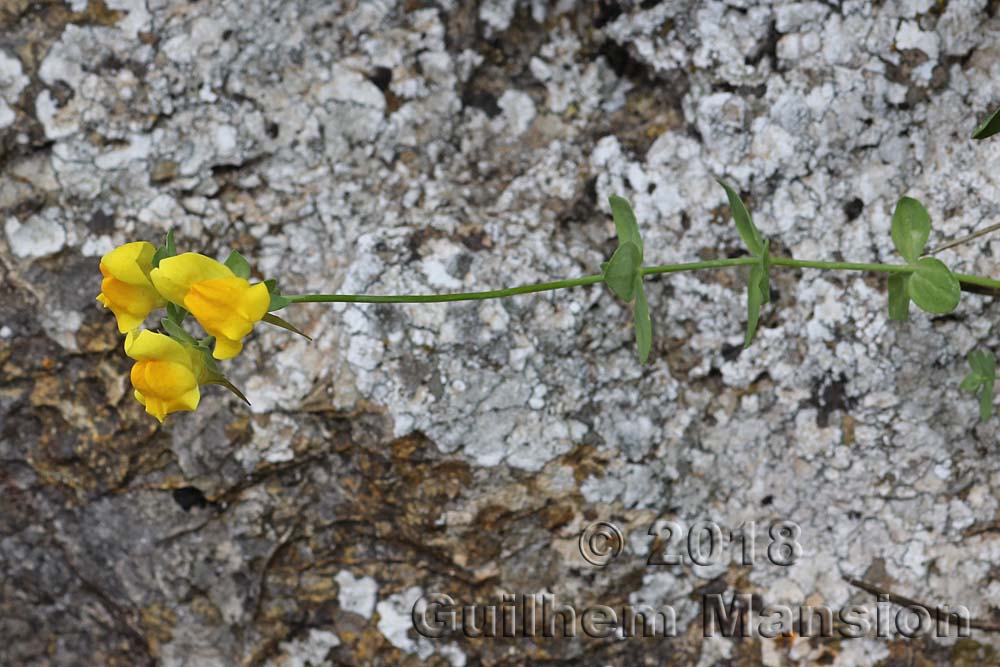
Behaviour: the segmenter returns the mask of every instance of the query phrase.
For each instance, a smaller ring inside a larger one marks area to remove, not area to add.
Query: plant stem
[[[497,290],[431,295],[353,295],[331,294],[314,294],[286,297],[295,303],[321,302],[326,303],[340,302],[355,303],[426,303],[449,302],[492,299],[586,285],[603,282],[603,275],[593,275],[584,277],[509,288]]]
[[[722,259],[688,263],[654,266],[642,267],[641,272],[645,275],[679,272],[684,271],[724,267],[755,264],[760,261],[754,257],[742,257],[740,258]]]
[[[804,260],[798,260],[789,258],[771,257],[768,262],[772,265],[803,268],[834,270],[846,270],[880,272],[897,273],[911,273],[914,269],[907,265],[897,265],[874,263],[831,262]]]
[[[336,302],[359,303],[429,303],[483,300],[568,288],[603,282],[603,275],[593,275],[580,278],[563,280],[496,290],[432,295],[358,295],[336,294],[312,294],[287,297],[294,303],[331,303]],[[682,264],[642,267],[643,275],[753,264],[759,260],[750,257],[712,260]]]
[[[311,294],[286,297],[294,303],[441,303],[493,299],[601,283],[604,275],[593,275],[578,278],[554,281],[496,290],[430,295],[365,295],[343,294]],[[769,257],[769,265],[827,270],[846,270],[891,273],[911,273],[915,269],[907,265],[801,260],[779,257]],[[641,267],[642,275],[652,275],[705,269],[757,264],[760,260],[755,257],[741,257],[675,264]],[[955,273],[955,277],[961,282],[1000,290],[1000,280],[965,274]]]
[[[1000,280],[996,280],[984,277],[967,274],[954,273],[955,277],[961,282],[996,289],[1000,289]]]

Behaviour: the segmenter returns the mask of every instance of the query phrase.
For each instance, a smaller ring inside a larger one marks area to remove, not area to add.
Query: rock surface
[[[896,262],[888,230],[893,204],[905,193],[923,200],[935,221],[931,244],[962,235],[1000,216],[1000,143],[968,140],[978,120],[1000,100],[999,4],[994,0],[798,2],[433,1],[5,0],[0,7],[0,361],[4,367],[0,402],[0,665],[153,665],[176,667],[372,665],[837,665],[1000,665],[997,635],[974,631],[971,638],[702,638],[699,601],[705,592],[752,592],[755,605],[874,605],[873,596],[844,582],[852,576],[930,604],[966,605],[981,620],[1000,618],[1000,463],[997,419],[978,425],[975,402],[956,388],[972,347],[1000,348],[995,299],[967,293],[955,315],[889,323],[882,277],[781,270],[754,346],[741,352],[745,278],[736,270],[679,274],[647,281],[656,337],[650,366],[636,363],[628,309],[599,286],[505,300],[430,306],[298,305],[283,312],[315,339],[310,343],[262,325],[227,370],[253,407],[207,387],[198,412],[171,416],[161,428],[132,398],[119,334],[97,302],[99,257],[120,243],[177,232],[179,247],[221,257],[236,248],[288,292],[421,293],[484,289],[595,273],[615,246],[606,196],[624,194],[639,214],[649,264],[742,254],[716,175],[739,187],[775,254],[820,259]],[[644,603],[677,609],[678,637],[653,639],[430,639],[414,634],[409,610],[420,595],[445,592],[465,605],[545,591],[579,607]],[[720,557],[705,565],[648,566],[656,519],[765,527],[785,519],[801,526],[802,555],[791,567],[766,563],[764,531],[753,567]],[[576,550],[581,530],[596,519],[615,522],[626,535],[626,551],[605,568],[590,567]],[[956,270],[999,277],[995,237],[941,254]]]

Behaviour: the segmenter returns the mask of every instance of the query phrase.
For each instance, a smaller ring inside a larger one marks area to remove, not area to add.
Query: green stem
[[[977,285],[996,289],[1000,289],[1000,281],[984,277],[967,274],[954,273],[955,276],[960,282]]]
[[[359,303],[427,303],[450,302],[492,299],[574,287],[598,283],[603,281],[603,275],[594,275],[580,278],[563,280],[496,290],[434,295],[357,295],[335,294],[313,294],[286,297],[294,303],[331,303],[336,302]],[[759,262],[756,258],[744,257],[729,259],[711,260],[682,264],[642,267],[641,271],[644,275],[753,264]]]
[[[834,270],[846,270],[880,272],[897,273],[910,273],[914,270],[911,266],[874,263],[831,262],[804,260],[776,257],[770,257],[768,262],[772,265],[803,268]]]
[[[293,303],[431,303],[485,300],[589,285],[602,282],[603,274],[495,290],[432,295],[363,295],[341,294],[312,294],[286,297]],[[769,265],[830,270],[846,270],[891,273],[912,273],[913,266],[875,263],[833,262],[816,261],[777,257],[768,257]],[[757,264],[760,260],[756,257],[742,257],[686,263],[641,267],[642,275],[649,275]],[[959,282],[1000,289],[1000,281],[978,276],[954,273]]]
[[[684,271],[755,264],[759,262],[759,259],[755,257],[742,257],[740,258],[722,259],[688,263],[654,266],[642,267],[641,272],[645,275],[679,272]]]
[[[825,262],[771,257],[768,262],[773,265],[804,268],[865,271],[895,273],[913,273],[913,267],[906,265],[899,265],[843,262]],[[995,289],[1000,289],[1000,281],[980,276],[960,273],[952,273],[960,283],[972,284]]]
[[[593,284],[604,281],[602,274],[584,277],[489,291],[457,293],[434,295],[352,295],[330,294],[314,294],[286,297],[295,303],[320,302],[327,303],[336,302],[359,303],[426,303],[449,302],[492,299]]]

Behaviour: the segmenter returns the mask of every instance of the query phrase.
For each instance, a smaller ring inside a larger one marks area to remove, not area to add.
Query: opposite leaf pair
[[[634,323],[640,363],[646,363],[651,349],[652,337],[651,321],[643,281],[643,244],[634,212],[626,200],[617,196],[610,196],[609,201],[618,237],[619,245],[609,261],[602,265],[604,281],[613,292],[627,303],[635,301],[634,312]]]
[[[626,199],[612,195],[609,200],[619,244],[610,260],[602,265],[602,278],[612,292],[627,303],[634,302],[634,324],[640,363],[646,363],[651,349],[652,337],[651,319],[643,283],[643,244],[634,212]],[[751,267],[748,285],[747,301],[748,317],[744,347],[748,347],[753,340],[758,324],[761,305],[770,302],[770,268],[769,241],[763,240],[743,202],[729,186],[720,180],[720,185],[725,189],[738,230],[754,260]]]
[[[909,304],[911,300],[924,311],[934,314],[947,314],[958,306],[961,295],[961,286],[959,281],[943,262],[933,257],[921,257],[930,234],[931,222],[926,209],[915,199],[904,197],[898,203],[893,213],[891,225],[891,237],[897,250],[907,262],[910,272],[892,273],[889,279],[888,303],[890,320],[907,321],[909,312]]]
[[[737,193],[722,180],[716,181],[724,188],[737,229],[752,257],[757,260],[751,267],[748,283],[747,296],[747,307],[748,311],[747,326],[744,341],[744,349],[750,346],[757,330],[761,306],[770,302],[770,267],[769,240],[764,240],[755,225],[749,212]]]

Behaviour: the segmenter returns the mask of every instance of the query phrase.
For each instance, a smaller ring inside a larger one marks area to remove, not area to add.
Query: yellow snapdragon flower
[[[104,255],[100,263],[100,270],[103,276],[101,293],[96,299],[114,312],[120,333],[126,333],[138,327],[152,310],[165,306],[166,302],[156,289],[151,281],[152,259],[155,252],[154,246],[150,242],[140,241],[125,244]]]
[[[241,339],[252,331],[253,325],[264,317],[270,304],[268,287],[262,283],[252,285],[246,280],[236,276],[228,266],[203,255],[190,252],[162,259],[150,275],[153,284],[161,295],[169,301],[185,308],[216,341],[212,355],[217,359],[227,359],[235,356],[243,349]]]
[[[146,330],[130,331],[125,339],[125,353],[136,361],[130,373],[135,398],[145,406],[147,412],[162,422],[167,413],[196,410],[200,400],[200,386],[206,371],[202,351],[183,344],[165,335]]]

